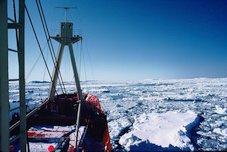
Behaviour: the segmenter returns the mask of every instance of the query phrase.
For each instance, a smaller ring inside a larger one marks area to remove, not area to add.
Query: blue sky
[[[54,8],[60,6],[77,6],[77,9],[69,10],[68,17],[74,24],[75,33],[82,34],[84,39],[83,44],[83,55],[81,67],[86,69],[81,71],[81,80],[97,79],[102,80],[136,80],[156,78],[161,79],[205,77],[227,77],[227,63],[226,59],[227,53],[227,1],[221,0],[147,0],[79,0],[75,1],[71,0],[43,0],[42,2],[51,34],[56,35],[59,29],[59,22],[65,19],[63,10]],[[31,31],[30,25],[26,24],[27,29],[26,38],[27,42],[26,51],[26,73],[30,71],[32,65],[39,55],[38,48]],[[27,1],[27,4],[37,28],[43,48],[45,44],[39,17],[37,15],[37,9],[34,1]],[[47,74],[44,74],[43,63],[41,58],[28,80],[41,79],[48,79]],[[62,65],[62,73],[66,80],[72,80],[68,51],[66,50]],[[74,46],[77,59],[77,64],[81,65],[78,58],[80,46]],[[56,51],[58,47],[58,43],[54,43]],[[14,75],[15,70],[12,70],[11,75]]]

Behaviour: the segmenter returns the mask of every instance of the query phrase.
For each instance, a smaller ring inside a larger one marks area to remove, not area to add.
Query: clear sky
[[[84,59],[81,67],[86,69],[86,73],[82,69],[81,76],[81,80],[97,79],[100,80],[136,80],[158,78],[158,79],[181,78],[208,77],[227,77],[227,0],[75,0],[42,0],[42,2],[51,34],[56,35],[59,29],[59,22],[64,20],[64,11],[54,7],[65,6],[76,6],[77,8],[69,11],[68,17],[74,24],[75,32],[83,35],[83,53]],[[27,22],[26,45],[26,73],[29,72],[33,64],[39,55],[38,48],[31,31],[30,25]],[[27,5],[35,23],[40,39],[45,39],[41,27],[40,20],[37,15],[37,10],[34,0],[30,1],[27,0]],[[48,79],[47,74],[44,75],[43,64],[41,58],[28,80],[37,80]],[[72,79],[68,61],[69,54],[66,50],[62,65],[63,66],[62,73],[68,80]],[[78,52],[81,46],[74,46],[77,57],[80,56]],[[43,48],[45,45],[45,41],[41,40]],[[56,50],[59,46],[55,42]],[[77,58],[78,66],[80,63]]]

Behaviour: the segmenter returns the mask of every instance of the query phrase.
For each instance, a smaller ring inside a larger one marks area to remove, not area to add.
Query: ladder
[[[9,138],[9,109],[9,81],[19,81],[19,98],[20,104],[19,108],[20,112],[20,132],[19,136],[20,140],[20,148],[22,152],[26,151],[27,136],[26,119],[26,112],[25,89],[25,58],[24,54],[25,50],[25,30],[24,32],[25,26],[25,0],[21,0],[17,3],[19,12],[19,20],[12,19],[8,17],[8,0],[0,0],[0,151],[9,151],[9,147],[10,143]],[[8,70],[9,69],[8,62],[9,56],[8,52],[10,51],[18,54],[18,58],[19,70],[19,77],[14,79],[9,79]],[[17,38],[17,50],[8,48],[9,41],[8,36],[8,30],[15,30],[18,35]],[[14,5],[15,7],[15,2]]]

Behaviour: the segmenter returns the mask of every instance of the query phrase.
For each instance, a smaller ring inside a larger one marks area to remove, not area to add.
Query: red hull
[[[85,126],[87,130],[82,142],[80,143],[79,148],[83,151],[103,151],[103,150],[108,152],[111,151],[110,137],[109,134],[106,116],[103,111],[100,104],[99,99],[95,96],[88,94],[84,94],[84,101],[82,102],[81,115],[80,122],[81,126]],[[75,125],[76,115],[76,108],[78,99],[77,94],[65,94],[57,95],[53,101],[48,100],[42,107],[29,117],[27,121],[27,127],[29,128],[35,126],[66,126]],[[30,140],[34,141],[35,140],[47,140],[44,134],[40,134],[34,131],[28,130],[28,141]],[[59,151],[65,151],[67,148],[67,151],[75,151],[75,147],[69,144],[65,149]],[[18,133],[19,127],[16,127],[11,133],[12,136]],[[17,145],[14,141],[14,146]],[[16,120],[11,120],[14,121]],[[54,147],[49,147],[52,148]],[[19,148],[14,148],[17,149]]]

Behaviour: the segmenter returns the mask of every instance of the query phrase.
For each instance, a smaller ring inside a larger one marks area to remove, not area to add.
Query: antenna
[[[65,22],[67,22],[67,11],[70,9],[76,9],[78,7],[75,6],[73,7],[55,7],[58,8],[66,10],[65,11]]]

